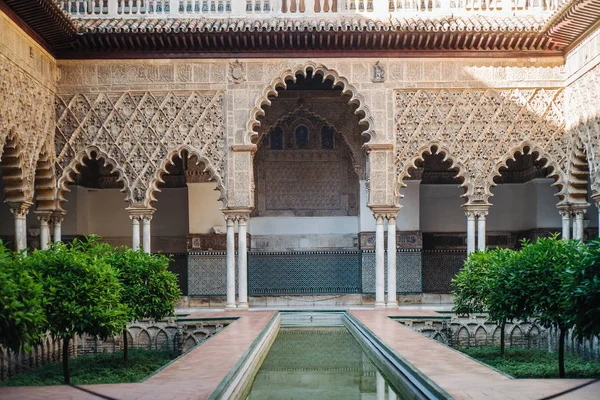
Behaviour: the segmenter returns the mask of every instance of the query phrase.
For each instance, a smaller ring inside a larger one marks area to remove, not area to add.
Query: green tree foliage
[[[30,351],[32,345],[36,343],[43,332],[43,327],[46,320],[44,310],[42,306],[42,287],[31,273],[24,269],[22,262],[22,255],[13,253],[6,249],[0,240],[0,345],[17,353],[22,346],[26,351]]]
[[[581,249],[581,255],[578,262],[571,262],[567,278],[565,281],[565,290],[567,297],[566,301],[569,303],[574,318],[575,334],[579,339],[590,339],[595,336],[600,335],[600,239],[595,239]]]
[[[556,235],[549,238],[540,238],[535,243],[524,242],[520,257],[520,266],[519,271],[527,281],[529,290],[522,295],[530,305],[528,312],[535,314],[541,324],[546,327],[555,327],[559,329],[559,374],[561,378],[565,376],[564,363],[564,349],[566,333],[572,327],[574,322],[573,313],[568,300],[572,293],[565,290],[565,282],[569,267],[580,263],[582,254],[580,241],[561,240]]]
[[[488,275],[494,256],[494,251],[478,251],[470,254],[465,262],[464,266],[452,281],[453,290],[452,293],[455,297],[453,311],[459,314],[481,313],[487,309],[486,298],[488,290],[487,285]]]
[[[95,251],[91,250],[95,244],[94,239],[89,242],[76,240],[68,245],[60,243],[52,245],[49,250],[35,251],[25,259],[25,263],[29,268],[37,273],[44,290],[43,306],[46,314],[48,332],[63,340],[63,368],[65,383],[70,384],[68,362],[70,340],[77,335],[86,334],[107,338],[122,330],[128,321],[126,307],[121,303],[122,286],[118,277],[118,271],[109,264]]]
[[[123,285],[121,300],[127,307],[129,320],[139,320],[146,319],[159,320],[174,313],[174,307],[181,294],[177,281],[177,276],[168,270],[169,260],[165,255],[147,253],[126,248],[119,248],[105,256],[106,261],[119,271],[119,277]],[[124,347],[124,360],[128,359],[128,349],[126,332],[124,329],[123,333]]]

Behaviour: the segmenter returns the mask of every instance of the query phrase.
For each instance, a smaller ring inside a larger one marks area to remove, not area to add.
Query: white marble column
[[[64,219],[64,214],[62,213],[57,213],[59,212],[52,214],[53,230],[53,240],[56,244],[56,242],[60,242],[62,239],[62,222]]]
[[[140,244],[140,221],[141,217],[138,215],[130,215],[130,217],[132,221],[132,249],[136,251],[139,250]]]
[[[383,377],[379,371],[376,371],[376,399],[379,400],[385,400],[385,393],[386,385],[385,381]]]
[[[573,234],[573,238],[579,240],[583,240],[584,236],[584,217],[585,211],[583,210],[576,210],[574,213],[574,223],[573,225],[574,229]]]
[[[570,224],[571,215],[570,211],[566,210],[560,210],[559,212],[561,216],[562,224],[562,239],[568,240],[570,239],[570,235],[571,223]]]
[[[387,386],[388,396],[388,400],[397,400],[398,398],[392,387],[389,385],[385,385]]]
[[[43,213],[37,217],[40,222],[40,249],[44,250],[48,249],[50,240],[50,227],[51,215],[47,213]]]
[[[596,200],[596,205],[598,213],[598,237],[600,237],[600,198],[596,199],[596,197],[594,197],[594,200]]]
[[[151,225],[152,215],[143,215],[142,219],[143,225],[143,242],[142,247],[143,245],[143,251],[147,253],[151,253]]]
[[[486,247],[486,217],[488,213],[487,211],[479,211],[477,214],[477,237],[478,235],[477,244],[477,249],[480,251],[484,251]]]
[[[13,203],[9,204],[10,210],[14,217],[15,239],[15,251],[19,252],[27,248],[27,236],[26,217],[28,213],[31,203],[24,202],[22,203]]]
[[[375,306],[376,308],[385,307],[385,278],[384,274],[385,260],[384,226],[384,216],[381,214],[375,214],[376,222],[376,236],[375,241],[376,263],[375,271],[376,291]]]
[[[234,232],[235,224],[235,218],[231,215],[226,215],[225,217],[227,226],[226,269],[227,278],[226,299],[226,309],[236,309],[235,294],[235,230]]]
[[[387,263],[388,261],[387,270],[388,274],[387,275],[388,282],[387,289],[387,301],[386,306],[390,308],[395,308],[398,306],[396,292],[397,292],[396,283],[397,272],[396,269],[396,214],[390,214],[388,217],[388,227],[387,250]]]
[[[240,215],[238,219],[238,289],[239,301],[238,308],[243,309],[248,309],[247,282],[247,225],[248,215]]]
[[[476,220],[475,213],[471,211],[466,211],[467,221],[467,253],[469,254],[474,252],[476,248]]]

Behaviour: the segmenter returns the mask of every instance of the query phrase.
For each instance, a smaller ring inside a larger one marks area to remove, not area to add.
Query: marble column
[[[22,203],[13,203],[9,204],[10,210],[14,217],[15,239],[15,251],[19,252],[27,248],[27,236],[26,217],[28,213],[31,203],[24,202]]]
[[[51,215],[48,213],[40,213],[37,218],[40,222],[40,249],[44,250],[48,249],[50,240],[50,229]]]
[[[136,251],[139,250],[140,244],[140,222],[141,216],[137,215],[130,215],[130,217],[132,221],[132,249]]]
[[[235,295],[235,234],[234,230],[235,226],[235,217],[231,215],[227,215],[225,216],[227,228],[226,267],[227,280],[226,297],[226,309],[230,310],[236,308]]]
[[[596,205],[598,213],[598,237],[600,237],[600,197],[594,196],[594,200],[596,201]]]
[[[390,214],[388,217],[388,227],[387,250],[387,263],[388,261],[387,270],[388,274],[387,275],[388,282],[387,289],[387,301],[386,306],[390,308],[395,308],[398,306],[396,292],[397,292],[396,283],[397,272],[396,269],[396,214]]]
[[[376,239],[375,243],[376,259],[375,275],[376,289],[375,308],[385,307],[385,300],[384,296],[385,286],[384,268],[385,260],[384,226],[384,216],[381,214],[374,214],[376,219]]]
[[[62,239],[62,222],[64,219],[64,214],[62,213],[57,212],[52,215],[53,229],[53,240],[56,244],[56,242],[60,242]]]
[[[142,247],[143,245],[143,251],[147,253],[151,253],[151,225],[152,215],[143,215],[142,219],[143,225],[143,242]]]
[[[389,385],[387,385],[388,395],[388,400],[397,400],[398,398],[392,387]]]
[[[471,211],[466,211],[467,221],[467,253],[469,254],[475,251],[476,242],[475,244],[476,238],[476,220],[475,213]]]
[[[570,232],[571,226],[570,228],[571,222],[570,224],[571,215],[570,211],[566,210],[560,210],[559,212],[561,216],[562,224],[562,239],[569,240],[570,238]]]
[[[478,235],[477,244],[477,249],[480,251],[484,251],[486,247],[486,217],[488,213],[487,211],[479,211],[477,214],[477,237]]]
[[[579,240],[583,240],[584,238],[584,218],[585,210],[577,210],[575,211],[574,212],[574,225],[573,238]]]
[[[239,303],[237,308],[243,309],[248,309],[247,282],[247,225],[248,215],[240,215],[238,219],[238,289]]]

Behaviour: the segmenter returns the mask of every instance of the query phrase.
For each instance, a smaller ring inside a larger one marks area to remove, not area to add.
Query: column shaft
[[[568,211],[560,211],[561,218],[562,222],[562,239],[569,240],[570,238],[570,212]]]
[[[234,230],[235,222],[233,217],[226,216],[227,230],[227,242],[226,269],[227,277],[226,300],[226,309],[236,309],[235,296],[235,234]]]
[[[143,218],[143,251],[147,253],[151,253],[151,222],[152,216],[150,215],[145,215]]]
[[[477,227],[477,232],[478,238],[477,242],[478,250],[483,251],[485,250],[486,246],[486,212],[481,212],[478,214]]]
[[[376,215],[376,241],[375,245],[376,255],[376,269],[375,273],[376,287],[376,292],[375,307],[385,307],[385,302],[384,294],[385,286],[384,268],[385,260],[384,226],[384,220],[382,215]]]
[[[394,308],[398,306],[396,292],[397,292],[396,283],[397,276],[396,263],[396,220],[395,216],[388,216],[388,229],[387,258],[388,264],[387,268],[388,272],[387,277],[388,281],[387,290],[387,302],[386,306]]]
[[[579,240],[583,240],[584,238],[584,211],[576,211],[575,214],[575,222],[574,227],[575,225],[576,229],[574,233],[574,238]]]
[[[28,213],[31,203],[12,203],[14,204],[9,204],[10,210],[14,217],[15,237],[15,251],[19,251],[27,249],[27,238],[26,217]]]
[[[140,222],[138,216],[131,216],[132,222],[132,249],[136,251],[139,249],[140,243]]]
[[[386,385],[385,381],[383,377],[379,371],[376,371],[376,399],[379,400],[385,400],[385,393]]]
[[[58,214],[58,213],[53,215],[52,219],[53,223],[53,230],[54,242],[60,242],[62,239],[62,222],[64,218],[64,214]]]
[[[467,212],[467,250],[468,254],[472,253],[475,251],[476,227],[476,223],[475,214],[472,212]]]
[[[40,247],[43,251],[44,250],[48,249],[48,245],[50,240],[50,235],[49,216],[41,216],[40,218],[39,216],[40,224]]]
[[[247,285],[247,236],[246,238],[247,230],[247,221],[245,217],[240,217],[238,220],[238,264],[239,274],[238,281],[239,303],[238,308],[244,309],[248,308]]]

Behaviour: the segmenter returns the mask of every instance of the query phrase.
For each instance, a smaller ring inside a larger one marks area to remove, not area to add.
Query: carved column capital
[[[64,220],[65,216],[65,213],[64,212],[56,211],[52,213],[51,217],[52,223],[56,225],[60,225]]]
[[[36,218],[40,221],[42,225],[51,223],[53,220],[53,216],[51,212],[41,211],[36,211],[35,214],[36,214]]]
[[[31,202],[21,202],[17,203],[8,203],[11,212],[14,216],[15,218],[20,219],[25,219],[27,215],[32,204]]]
[[[126,210],[128,213],[131,220],[136,220],[140,222],[144,220],[150,221],[156,209],[152,208],[130,207],[129,206]]]
[[[226,221],[232,220],[233,222],[237,221],[238,223],[245,224],[249,219],[252,208],[248,207],[238,207],[240,208],[234,207],[236,208],[229,208],[221,209],[224,215]]]

